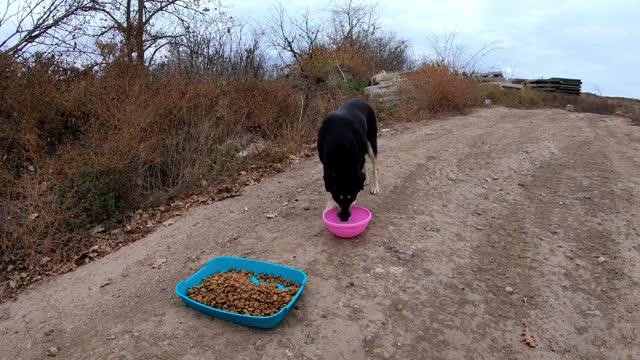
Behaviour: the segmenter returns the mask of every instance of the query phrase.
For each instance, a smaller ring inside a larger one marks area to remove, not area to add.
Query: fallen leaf
[[[30,220],[34,220],[39,217],[39,214],[38,213],[34,213],[30,215],[29,218]]]
[[[74,262],[70,262],[59,267],[57,271],[55,272],[58,274],[63,274],[72,271],[76,270],[77,266]]]
[[[537,340],[535,336],[525,324],[525,327],[522,332],[522,341],[530,347],[532,348],[536,348],[537,346]]]

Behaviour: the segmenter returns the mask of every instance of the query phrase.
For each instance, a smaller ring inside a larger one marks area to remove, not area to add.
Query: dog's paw
[[[376,195],[380,193],[379,187],[377,186],[375,186],[371,188],[370,191],[371,194]]]

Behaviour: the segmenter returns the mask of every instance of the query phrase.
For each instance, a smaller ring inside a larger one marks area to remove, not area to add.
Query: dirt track
[[[640,127],[631,127],[625,119],[553,110],[521,111],[494,108],[443,121],[405,126],[381,135],[380,155],[381,195],[362,195],[359,202],[373,209],[375,216],[367,232],[357,242],[334,239],[324,230],[319,216],[325,201],[318,160],[314,157],[260,184],[246,189],[242,196],[194,210],[189,215],[118,252],[23,293],[16,302],[0,305],[0,359],[42,359],[48,347],[59,347],[57,358],[70,359],[587,359],[640,359]],[[303,268],[309,275],[308,285],[296,308],[279,327],[269,331],[255,330],[212,319],[185,308],[173,293],[174,284],[216,255],[249,256]],[[534,350],[520,341],[524,322],[540,342]],[[164,266],[156,270],[150,265],[165,258]],[[265,213],[278,212],[276,219],[267,219]]]

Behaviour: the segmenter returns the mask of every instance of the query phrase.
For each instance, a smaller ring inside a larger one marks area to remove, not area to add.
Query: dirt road
[[[624,119],[556,110],[522,111],[493,108],[438,122],[407,125],[381,134],[380,157],[381,195],[362,195],[359,202],[375,211],[368,231],[356,242],[332,238],[324,229],[320,217],[325,201],[318,159],[311,158],[285,172],[245,190],[242,196],[194,210],[169,226],[109,256],[25,292],[16,302],[0,305],[0,359],[43,359],[49,348],[58,347],[57,358],[74,359],[640,359],[640,127],[632,127]],[[247,256],[303,268],[309,275],[308,285],[296,308],[279,327],[268,331],[251,329],[206,317],[184,307],[172,291],[175,284],[211,257],[222,255]],[[520,340],[525,324],[538,341],[538,348],[530,348]],[[158,269],[151,265],[165,258],[166,262]],[[276,219],[268,219],[264,214],[277,212]]]

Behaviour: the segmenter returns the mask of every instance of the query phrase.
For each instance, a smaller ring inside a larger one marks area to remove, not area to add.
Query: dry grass
[[[482,95],[476,82],[471,79],[467,78],[443,65],[430,63],[424,63],[416,71],[409,73],[406,85],[403,89],[405,98],[401,105],[401,112],[403,116],[410,117],[439,116],[447,114],[460,114],[482,103]]]
[[[633,99],[617,98],[598,96],[592,94],[584,93],[579,96],[549,93],[541,92],[529,89],[525,89],[521,91],[507,90],[502,90],[489,85],[482,85],[486,98],[493,100],[495,104],[513,108],[525,109],[542,108],[559,108],[564,109],[569,105],[573,105],[575,111],[582,112],[606,115],[621,115],[629,118],[636,124],[640,124],[640,101]]]
[[[28,65],[4,60],[0,73],[2,80],[0,113],[3,118],[0,127],[1,152],[0,181],[0,270],[11,266],[15,269],[38,272],[69,260],[96,241],[86,233],[94,226],[114,227],[131,210],[165,203],[169,200],[202,190],[202,184],[213,186],[233,180],[237,173],[254,165],[266,166],[280,161],[312,141],[321,116],[346,98],[340,91],[320,86],[311,87],[284,79],[265,81],[247,79],[230,81],[204,77],[188,80],[176,74],[159,76],[144,68],[115,63],[98,73],[71,71],[54,59],[39,59]],[[257,140],[264,144],[264,151],[253,156],[237,156],[241,151]],[[41,259],[52,258],[45,264]]]

